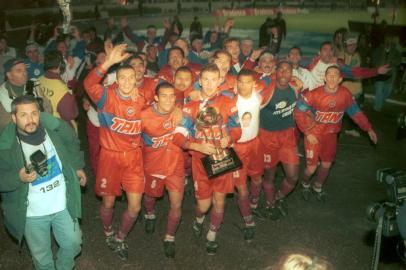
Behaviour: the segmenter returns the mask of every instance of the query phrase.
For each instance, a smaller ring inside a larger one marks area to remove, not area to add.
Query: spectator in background
[[[4,64],[9,60],[16,57],[16,50],[13,48],[8,46],[8,39],[6,35],[4,34],[0,34],[0,84],[4,82],[5,78],[5,73],[3,67]]]
[[[62,54],[58,51],[54,51],[45,54],[44,65],[45,74],[38,79],[40,91],[41,91],[43,95],[49,99],[51,103],[54,116],[62,119],[72,126],[77,134],[77,124],[75,119],[78,115],[78,109],[75,100],[75,98],[71,93],[66,83],[62,79],[60,75],[64,73],[65,63]]]
[[[113,43],[114,44],[122,42],[124,39],[123,33],[122,32],[119,27],[115,24],[114,18],[111,18],[111,17],[106,21],[107,27],[104,33],[104,40],[110,39]]]
[[[149,44],[146,48],[147,73],[147,75],[153,76],[159,72],[158,61],[158,51],[157,47],[154,46]]]
[[[343,59],[344,49],[345,51],[344,39],[347,34],[348,30],[345,28],[340,28],[336,30],[333,37],[333,48],[334,56],[340,59]]]
[[[243,62],[249,58],[253,50],[253,45],[254,43],[252,39],[253,38],[247,37],[241,40],[240,50],[241,48],[240,58],[240,62]]]
[[[175,15],[171,24],[170,31],[172,32],[176,32],[180,35],[178,36],[182,36],[183,30],[183,26],[180,20],[178,15]]]
[[[264,23],[261,26],[259,30],[259,47],[261,47],[268,46],[270,42],[271,37],[270,30],[270,26],[272,22],[272,20],[269,16]]]
[[[281,44],[281,40],[282,41],[280,33],[279,28],[276,24],[273,23],[270,27],[270,31],[271,35],[270,41],[268,45],[269,50],[272,54],[277,55],[279,52]]]
[[[274,25],[275,23],[278,27],[280,36],[279,34],[279,37],[281,39],[285,39],[287,34],[286,22],[285,21],[282,17],[282,12],[278,10],[276,19],[274,21]]]
[[[375,87],[375,91],[374,110],[378,112],[382,110],[385,100],[389,97],[392,92],[398,67],[400,63],[401,57],[400,53],[393,42],[393,37],[385,36],[384,43],[377,48],[373,51],[372,59],[372,63],[373,67],[377,67],[381,65],[385,65],[388,64],[391,69],[388,73],[376,77],[374,87]]]
[[[43,75],[44,71],[43,59],[43,55],[40,53],[38,44],[34,43],[33,43],[26,45],[25,51],[27,58],[25,59],[25,63],[27,68],[28,78],[29,80],[34,79],[36,79]]]
[[[193,21],[190,26],[189,38],[192,43],[192,39],[196,36],[202,37],[203,35],[203,28],[198,16],[195,16]]]
[[[191,47],[190,54],[192,54],[195,56],[191,57],[192,59],[196,58],[200,64],[204,65],[208,63],[208,58],[210,57],[211,53],[208,51],[203,49],[203,38],[200,36],[194,36],[191,41]]]

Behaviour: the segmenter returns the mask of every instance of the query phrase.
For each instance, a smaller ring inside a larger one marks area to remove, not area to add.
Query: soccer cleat
[[[251,226],[247,226],[243,229],[243,233],[245,241],[247,241],[249,243],[252,241],[255,235],[256,229],[255,225]]]
[[[201,237],[203,228],[203,223],[198,223],[195,219],[192,226],[192,228],[193,232],[196,237],[199,238]]]
[[[218,243],[215,241],[207,241],[206,244],[206,250],[208,255],[215,255],[217,251],[218,247]]]
[[[273,206],[271,207],[267,207],[266,209],[268,218],[272,220],[277,220],[281,217],[281,213],[277,207]]]
[[[116,239],[116,246],[114,250],[114,252],[118,255],[121,260],[126,261],[128,258],[128,245],[123,241],[117,241]]]
[[[305,187],[303,185],[301,191],[302,197],[305,201],[309,201],[310,199],[311,191],[310,187]]]
[[[105,241],[108,247],[112,250],[114,250],[116,245],[115,234],[114,232],[109,235],[107,235]]]
[[[163,244],[164,253],[166,257],[170,258],[174,258],[175,256],[175,242],[173,241],[164,241]]]
[[[145,230],[147,234],[153,234],[155,230],[156,218],[145,218]]]
[[[264,209],[262,208],[256,207],[258,208],[251,208],[251,212],[254,216],[260,220],[265,220],[267,216],[267,215],[268,214],[264,213]]]
[[[312,192],[315,197],[318,200],[316,201],[323,202],[323,204],[326,200],[326,193],[322,190],[319,192],[313,189],[312,188]]]
[[[281,216],[285,217],[288,213],[288,208],[287,210],[286,202],[282,199],[280,199],[276,201],[275,206],[279,211],[281,215]]]

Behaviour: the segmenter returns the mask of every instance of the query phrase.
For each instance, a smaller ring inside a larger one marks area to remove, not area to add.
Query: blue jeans
[[[74,266],[74,259],[81,251],[82,234],[77,220],[72,219],[67,209],[63,210],[64,211],[49,215],[37,217],[27,217],[24,236],[32,256],[34,265],[36,270],[54,270],[56,266],[56,270],[71,270]],[[55,238],[59,246],[55,263],[54,261],[51,246],[51,227]]]
[[[375,92],[374,109],[377,111],[381,111],[385,102],[385,101],[390,95],[392,91],[393,87],[393,81],[391,77],[390,79],[382,81],[376,81],[374,87],[375,85]]]

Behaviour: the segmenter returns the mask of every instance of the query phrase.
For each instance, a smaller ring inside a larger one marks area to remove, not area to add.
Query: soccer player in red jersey
[[[298,126],[305,136],[306,167],[304,173],[302,184],[302,194],[304,199],[308,201],[312,190],[318,201],[325,201],[325,194],[323,187],[336,154],[337,136],[341,129],[342,119],[345,112],[355,121],[361,129],[367,132],[373,143],[377,144],[377,136],[368,120],[356,103],[348,89],[340,85],[342,78],[339,66],[331,66],[327,68],[325,75],[325,85],[317,88],[312,91],[304,93],[298,102],[295,111],[295,118]],[[317,177],[311,189],[310,180],[317,168],[319,159],[321,163],[319,167]]]
[[[147,233],[153,233],[155,229],[156,216],[155,215],[155,208],[156,198],[163,197],[164,187],[168,190],[170,205],[164,242],[164,252],[167,257],[175,257],[175,233],[181,217],[181,206],[183,197],[184,185],[184,168],[183,149],[176,145],[173,140],[173,136],[176,126],[172,113],[175,108],[175,103],[176,97],[174,88],[170,83],[163,82],[156,87],[155,103],[141,112],[142,129],[144,170],[146,179],[145,187],[144,204],[146,211],[145,217],[146,219],[145,228]]]
[[[218,87],[220,83],[220,71],[216,65],[210,64],[201,70],[200,82],[202,89],[200,99],[186,104],[183,109],[184,114],[183,125],[183,129],[179,128],[175,136],[179,136],[185,139],[184,148],[191,149],[192,159],[192,170],[195,189],[195,196],[197,200],[197,205],[195,211],[196,218],[193,224],[193,229],[196,236],[201,236],[202,232],[205,215],[213,204],[211,211],[210,226],[207,234],[206,251],[211,255],[216,253],[218,246],[216,240],[216,236],[224,217],[224,207],[226,194],[233,192],[234,186],[231,172],[209,179],[201,161],[204,154],[209,155],[216,152],[213,142],[219,147],[224,148],[228,147],[240,138],[241,132],[236,105],[236,100],[233,93],[226,91],[218,91]],[[209,128],[198,129],[196,125],[197,116],[200,110],[207,106],[212,107],[222,116],[222,124],[216,124]],[[191,140],[186,140],[189,135]]]
[[[96,180],[95,191],[97,195],[102,197],[102,204],[100,208],[100,215],[103,225],[107,245],[118,254],[122,260],[126,260],[128,256],[128,247],[124,239],[136,220],[141,207],[141,200],[144,189],[144,176],[141,151],[141,109],[144,105],[145,101],[135,86],[136,78],[134,69],[128,65],[120,66],[117,70],[117,83],[106,88],[100,83],[110,66],[126,60],[130,55],[125,53],[126,45],[119,45],[113,48],[107,48],[107,54],[105,62],[91,71],[84,81],[84,86],[89,96],[97,106],[100,123],[100,142],[101,148]],[[113,209],[116,197],[122,195],[122,189],[127,193],[128,209],[123,213],[117,233],[114,232],[112,225]]]
[[[175,47],[170,48],[168,52],[168,64],[164,65],[160,70],[157,75],[157,78],[164,81],[171,83],[175,82],[174,81],[174,75],[177,69],[182,66],[187,66],[192,70],[193,80],[196,78],[196,74],[200,72],[199,71],[192,63],[188,63],[185,57],[184,52],[180,47],[179,47],[173,46]]]
[[[193,76],[192,72],[189,67],[185,66],[182,66],[177,69],[175,73],[174,80],[175,91],[176,99],[176,105],[182,108],[185,102],[185,99],[188,99],[190,92],[191,94],[193,81]]]

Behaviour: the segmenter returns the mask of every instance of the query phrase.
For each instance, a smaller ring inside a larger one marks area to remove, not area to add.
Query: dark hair
[[[220,71],[216,64],[212,64],[210,63],[208,64],[201,69],[200,78],[204,72],[215,72],[220,73]]]
[[[160,90],[162,88],[170,88],[174,89],[174,86],[171,84],[167,82],[164,82],[160,83],[156,86],[155,91],[155,95],[158,96],[159,96]]]
[[[289,61],[285,60],[280,60],[282,61],[279,61],[276,67],[277,71],[281,66],[283,64],[287,64],[289,65],[291,69],[293,69],[292,65]]]
[[[46,71],[57,68],[60,68],[60,73],[63,73],[65,69],[65,63],[61,52],[56,50],[52,51],[50,51],[45,54],[44,59],[44,70]]]
[[[333,47],[332,42],[328,41],[325,41],[321,43],[319,50],[321,50],[324,46],[328,45],[332,47]]]
[[[184,52],[181,48],[177,46],[174,46],[170,48],[168,52],[168,60],[169,62],[169,57],[171,52],[174,51],[178,50],[179,51],[180,51],[183,58],[185,58],[185,56]]]
[[[223,49],[219,50],[215,51],[215,52],[212,57],[212,60],[217,59],[218,59],[220,54],[223,54],[230,58],[231,61],[232,57],[230,53]]]
[[[124,65],[119,65],[116,70],[116,74],[118,75],[119,71],[123,70],[130,69],[134,71],[133,67],[131,65],[127,64],[122,64]]]
[[[145,28],[148,29],[157,29],[157,27],[156,26],[151,24],[152,25],[149,25]]]
[[[187,72],[191,74],[192,76],[192,71],[189,67],[185,66],[182,66],[178,68],[175,72],[175,76],[178,74],[176,73],[183,72]]]
[[[250,76],[254,78],[254,71],[247,69],[243,69],[238,73],[237,78],[237,79],[243,76]]]
[[[331,69],[336,69],[340,74],[341,77],[341,72],[340,68],[336,65],[331,65],[333,66],[330,66],[326,69],[325,74],[327,74],[327,72]]]
[[[241,42],[239,38],[234,37],[230,37],[230,38],[225,39],[223,43],[223,48],[226,48],[226,45],[229,43],[234,42],[238,42],[240,45],[240,41]]]
[[[125,61],[123,65],[127,65],[131,66],[131,64],[130,64],[133,60],[138,59],[142,62],[143,66],[144,65],[144,61],[142,57],[138,54],[134,54],[136,55],[133,55]]]
[[[289,50],[289,54],[292,50],[298,50],[300,55],[302,55],[302,51],[301,51],[300,47],[295,45],[296,46],[292,46]]]
[[[16,114],[17,110],[17,106],[23,104],[30,104],[35,103],[39,111],[40,109],[40,107],[37,98],[33,96],[29,95],[21,95],[23,96],[19,96],[14,99],[13,100],[11,104],[11,112],[12,114]]]

